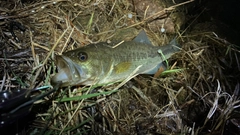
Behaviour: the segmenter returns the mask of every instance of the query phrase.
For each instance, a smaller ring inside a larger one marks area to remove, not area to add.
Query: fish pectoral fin
[[[117,63],[119,64],[115,65],[113,70],[114,70],[116,74],[118,74],[122,73],[126,71],[130,68],[131,64],[131,62],[120,62],[122,63]]]
[[[155,74],[160,68],[164,69],[162,70],[165,71],[167,67],[166,66],[164,62],[163,62],[161,63],[160,63],[153,68],[145,71],[145,72],[142,73],[145,74],[152,74],[150,75]]]

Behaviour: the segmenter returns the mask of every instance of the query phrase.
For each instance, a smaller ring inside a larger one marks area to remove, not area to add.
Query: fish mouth
[[[76,83],[81,83],[80,81],[85,75],[85,74],[80,66],[74,62],[69,58],[65,56],[61,55],[62,56],[58,55],[60,56],[56,56],[56,63],[58,71],[58,73],[57,73],[52,77],[51,82],[52,85],[57,85],[55,84],[62,83],[60,84],[62,87],[66,86],[70,86],[78,84]]]

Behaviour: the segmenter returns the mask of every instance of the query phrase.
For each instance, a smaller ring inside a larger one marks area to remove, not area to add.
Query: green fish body
[[[127,78],[131,74],[136,70],[135,74],[153,74],[158,71],[159,67],[163,66],[162,63],[165,59],[168,59],[171,55],[180,50],[177,43],[175,39],[167,45],[163,46],[153,46],[148,39],[146,33],[142,30],[135,39],[131,41],[126,41],[118,45],[113,43],[109,44],[105,42],[101,42],[96,44],[92,44],[73,50],[64,53],[60,56],[56,56],[56,60],[58,71],[57,75],[54,75],[51,81],[53,85],[59,82],[63,82],[61,86],[86,85],[105,84],[113,82],[121,81]],[[161,49],[162,54],[158,53]]]

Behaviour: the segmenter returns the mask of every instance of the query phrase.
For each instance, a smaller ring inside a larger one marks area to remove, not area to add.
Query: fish
[[[110,83],[115,82],[120,82],[127,78],[132,73],[135,71],[134,75],[143,74],[155,74],[160,67],[166,68],[163,63],[167,59],[180,50],[180,46],[177,42],[175,37],[169,44],[162,46],[153,46],[147,36],[145,31],[143,29],[133,40],[129,41],[106,43],[108,42],[100,42],[95,44],[91,44],[66,52],[61,55],[56,55],[56,64],[58,71],[51,79],[51,84],[54,85],[61,82],[61,87],[73,86],[78,85],[83,85],[87,86],[96,84],[101,85]]]

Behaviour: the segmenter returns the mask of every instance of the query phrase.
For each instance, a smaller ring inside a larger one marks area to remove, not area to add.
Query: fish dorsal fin
[[[177,51],[180,50],[181,47],[178,43],[176,39],[178,38],[175,37],[169,44],[174,47],[172,48]]]
[[[143,30],[141,30],[139,34],[132,40],[136,42],[145,43],[151,45],[152,44],[148,38],[145,31]]]
[[[178,46],[178,44],[175,36],[174,40],[173,38],[169,44],[171,45],[175,45]]]

